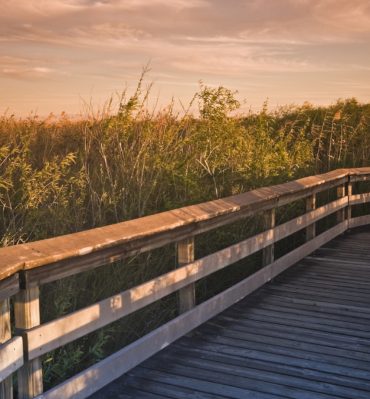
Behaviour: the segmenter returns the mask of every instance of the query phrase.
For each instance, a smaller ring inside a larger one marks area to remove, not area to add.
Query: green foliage
[[[208,87],[202,84],[201,82],[200,91],[196,96],[199,101],[199,113],[202,119],[210,121],[215,120],[221,121],[228,118],[230,113],[240,108],[240,102],[234,97],[237,93],[230,90],[222,86],[215,88]]]
[[[3,246],[41,239],[122,221],[161,211],[243,192],[259,186],[268,185],[344,166],[352,167],[368,165],[370,156],[370,104],[361,104],[355,99],[340,100],[329,107],[316,107],[309,104],[282,108],[270,113],[266,102],[260,112],[237,116],[240,105],[233,92],[223,87],[210,88],[202,84],[195,98],[198,105],[198,117],[187,113],[182,116],[175,114],[172,104],[156,113],[150,113],[145,106],[149,91],[143,91],[143,75],[133,96],[126,99],[126,93],[119,99],[118,113],[72,122],[65,116],[59,120],[41,120],[36,117],[20,120],[10,117],[0,117],[0,218],[1,242]],[[50,320],[103,298],[171,268],[174,262],[169,252],[163,250],[159,257],[151,259],[156,269],[150,266],[149,258],[134,259],[131,264],[117,264],[103,271],[89,273],[44,287],[42,293],[47,300],[43,301],[42,320]],[[139,335],[161,321],[162,312],[153,309],[142,318],[130,317],[130,323],[104,329],[47,355],[44,361],[45,380],[47,385],[52,385],[78,370],[81,365],[87,365],[103,357],[108,350]],[[236,233],[245,236],[245,225]],[[220,232],[220,240],[231,235]],[[204,249],[211,250],[208,239]],[[216,237],[212,245],[218,245]]]
[[[45,160],[44,164],[38,168],[32,162],[32,154],[27,143],[16,146],[3,145],[0,149],[0,202],[2,207],[0,220],[2,231],[2,245],[8,245],[26,241],[39,237],[41,238],[70,232],[82,227],[83,221],[75,212],[71,215],[71,210],[76,207],[83,209],[86,184],[86,179],[83,168],[75,169],[76,155],[72,153],[62,156],[56,156],[49,160]]]

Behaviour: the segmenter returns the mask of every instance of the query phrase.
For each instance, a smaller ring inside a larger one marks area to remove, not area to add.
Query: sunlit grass
[[[124,92],[115,107],[114,101],[108,101],[105,108],[80,120],[70,119],[65,115],[43,119],[35,116],[21,120],[5,115],[0,118],[0,216],[1,244],[5,246],[49,237],[130,219],[157,212],[250,190],[255,187],[272,184],[344,166],[368,166],[370,153],[370,104],[360,104],[355,99],[341,100],[331,106],[321,107],[310,105],[284,107],[269,113],[266,104],[258,113],[239,114],[239,104],[234,93],[224,87],[212,88],[201,86],[191,105],[199,107],[196,113],[174,111],[173,103],[157,111],[149,111],[146,105],[149,91],[142,92],[141,80],[136,92],[129,98]],[[47,319],[83,306],[87,297],[105,297],[112,294],[112,285],[117,291],[130,280],[146,279],[144,265],[137,263],[137,267],[128,267],[129,273],[125,273],[125,266],[117,266],[121,280],[109,281],[109,274],[102,279],[93,273],[78,281],[78,291],[72,280],[58,284],[51,290],[44,289],[53,297],[43,307],[43,317]],[[47,381],[50,385],[63,378],[80,363],[86,364],[101,357],[116,339],[112,331],[123,331],[121,326],[103,330],[90,338],[70,346],[69,355],[58,351],[48,356],[45,368]],[[130,337],[140,335],[145,323],[141,320],[130,326]],[[85,293],[84,284],[94,288],[95,292]],[[123,343],[131,338],[123,333],[120,339]]]

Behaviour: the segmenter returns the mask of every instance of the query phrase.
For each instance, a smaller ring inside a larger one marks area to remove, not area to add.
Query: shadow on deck
[[[331,398],[370,399],[370,228],[361,228],[346,233],[330,242],[283,273],[273,281],[179,340],[93,395],[91,399],[119,398],[157,399],[162,398],[191,399],[244,398],[263,399],[283,398],[312,399]]]

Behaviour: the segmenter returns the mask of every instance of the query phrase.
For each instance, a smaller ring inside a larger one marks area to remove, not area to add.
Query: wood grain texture
[[[11,331],[10,310],[10,303],[9,299],[5,299],[5,300],[0,301],[0,344],[4,343],[11,338]]]
[[[352,195],[349,197],[349,201],[351,205],[361,204],[370,202],[370,193],[364,193],[360,194]]]
[[[311,194],[313,195],[308,196],[306,200],[306,213],[310,212],[316,209],[316,194]],[[306,241],[308,241],[314,238],[316,234],[316,225],[317,224],[313,223],[306,228]]]
[[[26,331],[28,329],[40,324],[39,287],[35,287],[27,290],[22,290],[16,295],[14,308],[15,320],[15,327],[20,331]],[[19,399],[30,399],[43,392],[43,385],[41,359],[37,358],[37,359],[25,361],[23,366],[18,371],[18,395]]]
[[[181,241],[177,243],[177,259],[179,267],[193,262],[195,257],[194,236],[185,240]],[[180,314],[185,312],[189,310],[194,307],[196,302],[195,293],[195,283],[190,283],[190,284],[180,289],[178,293],[179,311]]]
[[[0,366],[0,398],[7,399],[12,399],[13,397],[12,380],[11,375],[14,370],[9,370],[9,366],[14,362],[11,351],[9,351],[9,347],[11,336],[10,303],[9,298],[0,300]]]
[[[260,289],[218,315],[195,330],[192,335],[183,337],[93,395],[90,399],[105,399],[117,397],[128,389],[133,398],[154,394],[162,398],[200,398],[209,399],[216,397],[248,399],[263,398],[323,399],[346,398],[368,399],[370,395],[370,352],[369,263],[362,262],[363,256],[357,250],[369,253],[370,230],[355,230],[324,244],[327,239],[340,233],[341,229],[335,227],[325,236],[316,241],[316,245],[323,243],[323,249],[332,248],[336,251],[328,257],[312,255],[275,277],[272,283],[263,285]],[[343,254],[353,262],[343,262]],[[301,254],[309,250],[307,244]],[[357,248],[353,250],[352,243],[356,243]],[[344,220],[341,228],[347,227]]]
[[[346,220],[345,209],[350,205],[365,203],[370,200],[370,194],[352,195],[351,182],[357,179],[367,180],[370,176],[370,168],[338,170],[266,188],[257,189],[244,194],[179,209],[101,228],[0,250],[0,300],[16,293],[15,316],[17,330],[23,330],[26,359],[18,374],[19,398],[84,398],[216,315],[256,290],[317,249],[317,259],[307,258],[301,263],[310,267],[305,281],[292,283],[288,280],[261,289],[279,302],[282,298],[295,306],[330,308],[331,312],[349,312],[353,315],[370,315],[368,304],[370,299],[364,278],[370,278],[366,262],[370,262],[370,254],[364,245],[370,238],[365,232],[357,236],[355,241],[344,243],[340,240],[340,248],[325,244],[350,228],[370,223],[370,215],[352,218],[350,211]],[[38,285],[95,268],[101,265],[174,242],[178,243],[178,269],[81,310],[40,326]],[[180,289],[180,316],[144,337],[60,385],[43,394],[40,356],[99,328]],[[232,329],[216,340],[217,345],[228,343],[249,351],[261,347],[280,357],[281,351],[277,346],[289,348],[289,356],[299,356],[306,351],[310,351],[309,360],[318,362],[333,361],[337,371],[342,367],[340,358],[348,357],[345,367],[367,371],[367,356],[342,346],[336,349],[324,348],[315,354],[318,339],[299,342],[295,335],[291,334],[291,346],[280,332],[256,333],[246,329],[241,315],[240,327]],[[199,375],[187,363],[176,365],[180,378],[175,382],[185,390],[193,384],[200,387],[213,386],[209,396],[226,386],[233,382],[232,391],[237,397],[258,392],[257,398],[288,394],[301,399],[305,393],[297,387],[283,391],[271,381],[266,381],[264,393],[257,390],[259,386],[238,376],[233,379],[211,365]],[[194,262],[194,236],[261,211],[266,211],[266,231]],[[194,282],[239,260],[262,249],[264,268],[251,276],[203,303],[195,307]],[[275,227],[275,208],[295,200],[308,197],[306,214]],[[274,261],[273,247],[275,242],[305,228],[309,239],[306,243]],[[315,210],[315,193],[337,186],[338,199]],[[338,225],[315,237],[314,223],[322,218],[336,212]],[[150,371],[154,379],[161,378],[163,385],[171,366],[159,362],[158,369]],[[298,329],[297,316],[290,318],[289,310],[281,313],[284,322]],[[333,262],[328,256],[337,257],[335,273],[330,274],[320,259],[325,258],[329,267]],[[361,340],[366,339],[366,331],[353,328],[346,331]],[[326,279],[312,283],[307,279],[314,278],[317,272]],[[362,257],[354,265],[350,249]],[[22,347],[22,340],[16,339],[12,349]],[[8,346],[1,346],[7,358],[11,357]],[[207,336],[214,337],[213,329],[206,326]],[[266,311],[271,321],[276,321],[273,312]],[[13,363],[18,367],[23,359],[18,357]],[[205,385],[195,381],[201,377],[207,380]],[[23,289],[19,291],[19,271]],[[302,326],[308,327],[308,314]],[[188,385],[182,387],[181,380],[186,381]],[[347,197],[345,191],[346,183],[349,188]],[[362,272],[361,278],[357,276],[356,271]],[[335,325],[338,335],[341,327]],[[4,376],[9,376],[6,366]],[[146,392],[154,396],[158,392]],[[341,293],[335,288],[339,284]]]
[[[267,230],[273,230],[275,226],[276,220],[276,209],[272,209],[265,212],[263,216],[264,222],[264,229]],[[262,266],[265,266],[273,262],[274,258],[274,243],[272,244],[267,246],[263,249],[262,254]]]
[[[348,223],[349,225],[349,221],[352,217],[352,211],[351,198],[353,194],[353,182],[350,180],[349,179],[347,186],[348,205],[347,210],[347,217]]]
[[[363,215],[365,216],[354,217],[356,218],[351,218],[349,221],[349,228],[353,228],[370,224],[370,215]]]
[[[346,193],[346,185],[344,184],[337,186],[337,197],[340,198],[345,197]],[[345,219],[345,209],[343,208],[337,212],[337,222],[340,223],[344,221]]]
[[[7,379],[10,376],[23,365],[23,346],[22,339],[19,335],[8,340],[0,346],[0,381],[3,385],[1,393],[6,396],[0,396],[5,399],[12,397],[11,389],[10,387],[6,387],[4,383],[9,382],[11,383],[11,379]]]
[[[87,397],[167,346],[179,338],[218,314],[254,291],[304,257],[322,245],[343,232],[347,227],[346,222],[342,222],[319,236],[269,265],[226,290],[183,314],[98,363],[40,396],[39,399],[69,398],[80,399]]]
[[[22,270],[29,270],[51,264],[55,265],[55,269],[49,269],[53,272],[66,268],[64,276],[84,271],[99,266],[107,262],[119,259],[123,255],[147,250],[159,247],[220,226],[232,222],[256,212],[282,205],[311,194],[346,182],[350,172],[346,169],[340,169],[321,175],[313,176],[274,186],[254,190],[246,193],[153,215],[134,220],[72,234],[7,248],[0,249],[0,280]]]
[[[347,204],[346,197],[332,202],[276,227],[200,259],[186,265],[143,284],[101,301],[95,304],[50,322],[30,329],[24,332],[24,338],[27,345],[29,359],[33,359],[119,319],[147,305],[191,284],[272,244],[300,230],[314,221],[342,209]],[[193,249],[186,247],[181,255],[181,261],[185,261],[184,256],[191,259]]]
[[[3,280],[0,280],[0,301],[6,300],[7,299],[16,294],[19,290],[19,274],[17,273]]]
[[[349,177],[350,181],[354,182],[361,181],[365,181],[370,180],[370,169],[369,167],[365,167],[363,168],[353,168],[349,169]]]

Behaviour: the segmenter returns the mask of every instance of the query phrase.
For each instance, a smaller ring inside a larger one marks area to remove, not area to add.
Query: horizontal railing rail
[[[0,398],[12,399],[12,374],[17,370],[19,399],[42,398],[85,398],[172,342],[255,290],[327,242],[350,228],[370,223],[370,215],[352,217],[352,207],[370,202],[370,193],[352,194],[352,184],[370,180],[370,168],[338,169],[321,175],[308,177],[283,184],[258,189],[242,194],[95,229],[30,243],[0,249]],[[96,268],[136,254],[162,247],[175,242],[177,246],[178,268],[99,302],[45,323],[40,323],[39,289],[41,285]],[[41,356],[124,317],[175,292],[179,295],[180,315],[131,344],[50,390],[43,392]],[[260,212],[264,213],[265,231],[199,259],[194,259],[194,237]],[[261,269],[224,291],[196,306],[194,283],[261,250],[263,255]],[[304,214],[279,225],[275,226],[275,209],[301,199],[306,199],[306,210]],[[306,231],[306,243],[274,260],[274,244],[300,231]],[[316,194],[334,188],[337,192],[337,199],[316,208]],[[336,213],[337,224],[317,236],[315,227],[317,222]],[[14,318],[15,336],[11,337],[11,300],[14,304]]]

